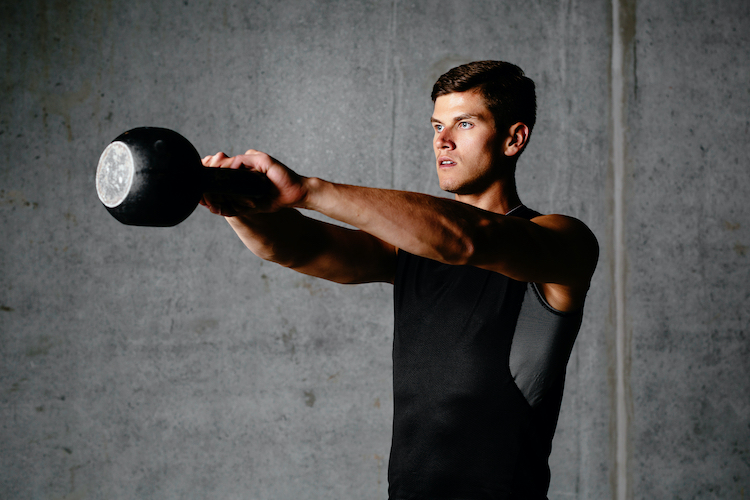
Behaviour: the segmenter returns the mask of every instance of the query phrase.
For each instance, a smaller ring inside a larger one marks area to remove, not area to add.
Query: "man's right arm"
[[[306,217],[295,209],[283,208],[276,212],[226,217],[228,222],[249,250],[261,258],[281,265],[302,273],[340,283],[349,284],[373,282],[383,282],[394,283],[396,251],[393,246],[363,231],[347,228]]]
[[[259,168],[273,183],[277,191],[274,195],[260,202],[231,196],[205,195],[201,201],[212,213],[223,215],[245,245],[259,257],[305,274],[340,283],[350,284],[372,282],[393,282],[395,277],[396,247],[364,231],[347,228],[306,217],[295,208],[284,207],[284,203],[299,195],[295,190],[300,176],[264,154],[263,159],[271,160]],[[223,154],[219,153],[202,159],[205,166],[223,168],[246,168],[243,164]]]

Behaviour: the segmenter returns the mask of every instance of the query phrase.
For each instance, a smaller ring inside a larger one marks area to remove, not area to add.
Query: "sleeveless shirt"
[[[394,413],[393,435],[388,474],[390,500],[465,499],[545,499],[549,483],[548,459],[562,399],[565,370],[581,322],[582,312],[562,313],[550,307],[534,284],[516,281],[498,273],[470,266],[452,266],[399,251],[394,291],[395,320],[393,354]],[[511,215],[530,219],[540,214],[521,205]]]

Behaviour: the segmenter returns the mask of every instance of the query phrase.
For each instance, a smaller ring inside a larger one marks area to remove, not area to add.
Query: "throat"
[[[504,215],[513,215],[509,213],[522,205],[522,203],[515,188],[515,182],[509,186],[505,186],[494,184],[487,189],[480,193],[472,194],[464,194],[456,193],[455,197],[456,201],[460,201],[484,210]]]

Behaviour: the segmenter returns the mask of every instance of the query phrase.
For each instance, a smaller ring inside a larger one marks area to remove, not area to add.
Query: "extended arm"
[[[539,283],[550,305],[560,310],[573,310],[582,305],[598,258],[598,244],[590,230],[581,222],[574,218],[558,215],[540,216],[530,221],[483,210],[461,202],[416,193],[376,189],[334,184],[317,179],[304,179],[306,195],[298,206],[315,210],[337,220],[347,223],[411,253],[449,264],[474,266],[498,272],[520,281]]]
[[[301,177],[263,153],[250,151],[245,155],[231,159],[226,157],[205,161],[235,168],[245,165],[265,173],[280,192],[264,206],[256,207],[251,203],[228,210],[218,208],[209,200],[203,200],[215,212],[231,216],[229,222],[248,247],[261,257],[281,263],[305,273],[341,282],[393,281],[396,248],[445,263],[472,265],[501,273],[517,280],[541,283],[549,304],[561,310],[570,310],[582,305],[599,254],[596,240],[586,226],[572,218],[555,215],[539,217],[531,221],[489,212],[464,203],[417,193],[334,184],[319,179]],[[311,209],[362,230],[350,230],[306,218],[291,208]]]
[[[296,203],[303,195],[302,187],[305,179],[299,176],[267,155],[250,150],[246,155],[230,158],[221,153],[203,158],[204,165],[213,167],[234,168],[250,168],[263,172],[274,184],[276,192],[259,206],[252,200],[234,196],[224,196],[214,193],[205,195],[200,203],[214,213],[223,215],[245,245],[254,253],[264,259],[306,274],[340,283],[394,282],[396,249],[391,245],[363,231],[350,229],[320,221],[305,216],[295,209]]]
[[[302,273],[346,284],[373,282],[392,282],[395,268],[395,248],[363,231],[349,229],[310,218],[291,208],[284,208],[272,213],[260,213],[227,217],[227,221],[247,247],[258,256]]]

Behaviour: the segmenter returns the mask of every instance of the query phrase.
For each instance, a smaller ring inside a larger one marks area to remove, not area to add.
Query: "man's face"
[[[460,195],[469,194],[479,194],[488,188],[501,174],[501,170],[496,163],[502,158],[500,138],[495,128],[495,121],[479,92],[469,91],[442,95],[435,100],[434,110],[431,120],[434,131],[433,145],[436,158],[438,176],[441,189]]]

